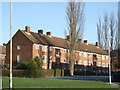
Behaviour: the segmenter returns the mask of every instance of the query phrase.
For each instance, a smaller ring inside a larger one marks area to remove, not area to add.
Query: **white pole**
[[[109,52],[109,83],[111,86],[111,63],[110,50],[110,36],[108,39],[109,50],[108,54]]]
[[[10,84],[9,88],[12,88],[12,0],[10,0]]]

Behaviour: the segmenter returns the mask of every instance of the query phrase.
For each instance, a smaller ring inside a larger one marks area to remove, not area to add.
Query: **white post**
[[[9,88],[12,88],[12,0],[10,0],[10,84]]]
[[[111,57],[110,52],[110,48],[111,50],[110,45],[110,38],[111,38],[113,37],[108,37],[108,41],[109,51],[108,50],[109,56],[109,83],[111,86],[111,58],[110,55]]]

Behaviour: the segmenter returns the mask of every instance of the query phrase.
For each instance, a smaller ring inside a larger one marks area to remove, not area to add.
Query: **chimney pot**
[[[67,35],[66,38],[66,40],[70,41],[70,35]]]
[[[84,44],[85,42],[88,46],[88,40],[84,40]]]
[[[99,47],[99,43],[97,42],[96,41],[95,46]]]
[[[43,34],[43,30],[38,30],[39,35],[40,34]]]
[[[77,39],[78,43],[82,43],[82,39],[78,39],[78,41]]]
[[[51,36],[52,33],[50,32],[46,32],[46,35]]]
[[[28,26],[26,26],[25,29],[26,32],[30,33],[30,27]]]

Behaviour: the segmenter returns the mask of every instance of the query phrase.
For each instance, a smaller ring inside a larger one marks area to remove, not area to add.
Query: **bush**
[[[28,70],[28,62],[22,62],[19,64],[18,65],[16,68],[16,69],[27,70]]]
[[[40,77],[41,72],[40,74],[42,67],[39,57],[35,57],[28,65],[28,70],[30,74],[30,76],[36,78],[36,77]]]

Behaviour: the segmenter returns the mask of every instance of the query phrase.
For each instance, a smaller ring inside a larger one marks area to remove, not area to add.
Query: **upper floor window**
[[[39,49],[39,45],[36,45],[36,49]]]
[[[21,48],[20,44],[19,46],[18,44],[17,49],[20,50]]]
[[[102,60],[104,60],[105,59],[103,54],[102,56]]]
[[[63,52],[66,53],[66,49],[64,49]]]
[[[45,54],[44,56],[43,54],[42,59],[43,63],[46,63],[47,62]]]
[[[106,59],[108,59],[108,56],[106,56]]]
[[[87,57],[87,53],[85,51],[84,53],[84,57]]]
[[[100,58],[100,55],[98,55],[98,58]]]
[[[47,46],[42,46],[42,50],[43,52],[47,52]]]
[[[52,51],[52,47],[51,48],[50,46],[49,51]]]
[[[17,55],[17,62],[19,63],[21,59],[21,55]]]

